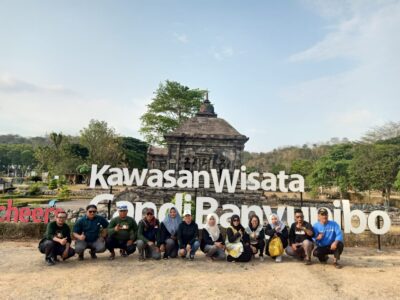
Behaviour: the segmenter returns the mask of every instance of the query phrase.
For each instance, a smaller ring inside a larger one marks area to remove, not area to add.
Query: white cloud
[[[177,40],[182,43],[185,44],[187,44],[189,41],[189,39],[186,34],[181,34],[175,33],[173,34],[176,39]]]
[[[400,1],[333,1],[334,5],[330,6],[331,1],[306,1],[317,7],[317,12],[328,19],[332,24],[324,37],[309,48],[288,57],[294,68],[298,63],[307,68],[306,64],[314,68],[328,61],[343,67],[341,71],[332,74],[316,77],[285,88],[279,94],[283,100],[294,105],[312,106],[320,111],[318,117],[327,120],[325,130],[335,136],[359,136],[372,127],[391,120],[398,120],[398,111],[400,111],[400,86],[398,82],[400,75]]]
[[[213,49],[212,52],[213,57],[217,60],[222,60],[226,58],[232,57],[235,53],[233,48],[229,46],[227,46],[217,49]]]
[[[57,84],[44,88],[32,88],[30,84],[23,85],[21,84],[15,85],[20,87],[18,89],[8,88],[0,94],[0,134],[6,134],[10,133],[19,134],[27,136],[40,136],[53,131],[59,131],[66,134],[77,135],[82,128],[87,126],[90,119],[104,120],[111,126],[115,128],[117,132],[123,135],[129,135],[139,137],[138,130],[140,126],[140,116],[146,111],[146,104],[152,96],[145,99],[128,99],[124,100],[106,99],[97,99],[83,96],[77,93],[72,94],[58,93],[59,89]],[[29,83],[29,81],[16,79],[12,82],[20,82]],[[14,90],[19,91],[24,92],[14,92]]]
[[[2,74],[4,75],[0,75],[0,93],[15,93],[34,92],[57,93],[70,95],[75,93],[71,90],[66,88],[61,85],[43,85],[37,84],[16,78],[6,74]]]

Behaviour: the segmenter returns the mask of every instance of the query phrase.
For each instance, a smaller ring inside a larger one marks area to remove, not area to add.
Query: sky
[[[225,119],[241,133],[249,137],[245,150],[258,152],[269,151],[278,147],[328,141],[333,137],[357,140],[369,129],[400,119],[400,1],[359,0],[347,1],[294,0],[290,1],[207,1],[118,1],[38,1],[0,0],[0,134],[18,134],[24,136],[42,136],[53,131],[75,135],[93,119],[104,120],[120,134],[139,138],[140,119],[160,83],[166,80],[174,80],[192,88],[207,89],[218,116]]]

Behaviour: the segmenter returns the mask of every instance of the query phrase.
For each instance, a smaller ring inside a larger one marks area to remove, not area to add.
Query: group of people
[[[217,223],[217,217],[214,213],[207,216],[205,225],[200,238],[197,224],[193,221],[191,211],[185,211],[182,218],[176,208],[172,207],[161,224],[155,216],[153,209],[147,208],[142,220],[137,224],[133,218],[129,216],[127,206],[118,206],[118,216],[108,221],[103,217],[97,215],[97,207],[89,204],[86,209],[86,214],[75,223],[72,234],[75,240],[75,249],[71,247],[71,234],[69,226],[65,223],[67,216],[65,212],[60,212],[56,215],[56,219],[48,224],[44,238],[39,243],[39,251],[45,255],[45,260],[48,265],[54,265],[59,256],[64,260],[78,254],[79,260],[83,260],[85,250],[89,249],[91,259],[97,259],[96,253],[102,253],[107,249],[110,253],[109,260],[115,260],[115,249],[119,249],[121,256],[125,257],[135,252],[137,247],[140,262],[147,259],[166,259],[179,257],[193,260],[199,248],[210,260],[226,260],[230,262],[247,262],[258,256],[260,261],[264,261],[264,254],[271,257],[277,262],[281,262],[284,251],[288,255],[303,261],[310,266],[312,254],[322,263],[326,263],[329,255],[333,255],[333,266],[340,268],[339,260],[344,246],[342,233],[339,225],[334,221],[328,220],[328,212],[325,208],[318,209],[318,221],[313,226],[304,220],[303,212],[299,209],[295,211],[295,222],[291,225],[289,230],[276,214],[271,214],[265,229],[257,215],[251,215],[248,226],[243,226],[238,215],[232,216],[224,238]]]

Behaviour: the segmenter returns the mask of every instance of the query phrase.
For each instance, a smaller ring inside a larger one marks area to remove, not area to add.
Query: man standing
[[[96,253],[101,253],[105,251],[105,243],[104,238],[100,236],[101,229],[108,227],[108,221],[103,217],[97,215],[97,209],[96,205],[91,204],[86,207],[86,215],[79,219],[75,224],[73,230],[73,234],[76,240],[75,246],[75,250],[79,256],[79,260],[84,260],[84,253],[85,249],[89,248],[92,260],[97,258]]]
[[[135,252],[136,248],[134,241],[136,240],[137,226],[136,222],[132,217],[128,216],[128,209],[126,205],[123,205],[118,207],[119,216],[112,219],[109,224],[108,229],[108,236],[106,242],[106,247],[110,252],[111,254],[109,258],[112,261],[115,257],[115,253],[114,249],[119,247],[121,256],[126,257],[131,254]]]
[[[160,226],[159,221],[155,218],[154,214],[154,210],[151,208],[147,208],[145,214],[145,215],[138,225],[138,237],[137,246],[139,253],[139,260],[142,261],[146,258],[152,258],[157,260],[161,258],[160,250],[157,244],[159,237]]]
[[[302,210],[298,209],[295,212],[295,222],[291,226],[289,232],[289,245],[286,249],[286,253],[291,256],[294,256],[300,259],[305,259],[305,265],[311,265],[311,253],[314,246],[312,238],[314,234],[312,226],[308,222],[304,221],[304,216]]]
[[[54,265],[57,260],[57,255],[61,256],[63,260],[65,260],[75,255],[74,248],[70,247],[71,243],[71,234],[69,226],[65,223],[67,216],[65,212],[58,212],[56,216],[56,220],[49,223],[46,230],[44,237],[39,244],[39,251],[45,255],[45,260],[48,266]]]
[[[314,250],[313,255],[318,258],[321,263],[327,263],[329,253],[334,255],[333,265],[337,268],[342,268],[338,261],[340,260],[340,256],[343,251],[344,246],[343,241],[343,236],[339,225],[334,221],[328,220],[328,211],[324,208],[320,208],[318,211],[318,222],[314,224],[313,228],[314,232],[314,238],[316,242],[317,248]]]

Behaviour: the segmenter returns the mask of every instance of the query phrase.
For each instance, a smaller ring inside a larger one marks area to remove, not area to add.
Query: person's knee
[[[193,242],[192,249],[196,249],[197,250],[200,246],[200,242],[197,240]]]
[[[140,250],[144,249],[145,245],[144,241],[142,240],[137,240],[136,245],[138,249],[139,250]]]
[[[152,258],[156,260],[159,260],[161,257],[161,253],[158,251],[153,250],[152,253]]]
[[[126,251],[128,255],[134,253],[136,249],[136,247],[133,243],[132,245],[128,245],[126,248]]]
[[[47,240],[43,243],[43,247],[46,249],[53,249],[53,248],[55,244],[55,242],[51,240]]]
[[[87,246],[86,242],[84,241],[76,241],[75,246],[75,252],[79,254],[82,254],[86,248]]]
[[[97,253],[101,253],[105,251],[106,250],[106,246],[104,241],[97,241],[95,244],[95,252]]]
[[[307,240],[304,240],[302,244],[304,249],[312,249],[314,246],[312,241],[305,239]]]
[[[171,248],[175,246],[175,241],[171,239],[167,239],[165,242],[165,244],[167,248]]]

